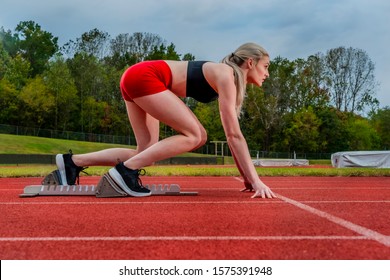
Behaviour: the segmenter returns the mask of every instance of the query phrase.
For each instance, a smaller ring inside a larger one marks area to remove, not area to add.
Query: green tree
[[[102,69],[102,65],[97,58],[91,55],[84,53],[77,53],[73,58],[68,60],[67,62],[73,78],[77,89],[78,97],[77,103],[79,106],[78,115],[79,121],[78,119],[79,125],[77,130],[83,132],[86,125],[86,120],[85,118],[88,113],[88,109],[85,105],[87,98],[91,97],[95,99],[95,100],[99,100],[101,91],[101,85],[104,81]]]
[[[269,68],[269,72],[270,76],[265,82],[262,87],[267,95],[271,95],[277,100],[278,108],[278,113],[282,115],[287,112],[291,111],[292,106],[291,95],[294,91],[296,87],[296,79],[294,78],[296,70],[295,63],[288,60],[287,58],[277,57],[272,60]]]
[[[48,68],[44,73],[44,79],[48,90],[53,97],[54,95],[55,104],[55,108],[53,118],[54,122],[53,128],[57,130],[59,129],[66,130],[71,130],[71,122],[73,118],[72,116],[75,112],[77,108],[77,89],[74,80],[68,67],[63,57],[57,56],[54,60],[50,62]]]
[[[292,116],[291,120],[285,128],[283,132],[285,136],[284,140],[284,144],[289,147],[289,151],[304,152],[317,152],[319,146],[318,142],[319,136],[319,129],[321,122],[316,115],[311,107],[306,108],[308,109],[303,109]]]
[[[163,45],[165,44],[161,44],[159,47],[155,46],[150,54],[148,54],[145,58],[145,60],[180,60],[180,55],[176,52],[175,47],[176,46],[172,43],[168,46]]]
[[[99,132],[103,124],[103,123],[106,119],[106,114],[108,106],[106,102],[102,101],[98,101],[93,98],[93,97],[90,96],[85,99],[84,104],[84,109],[85,109],[82,113],[82,117],[85,121],[85,131],[89,133],[95,133]]]
[[[187,53],[183,55],[182,60],[185,61],[193,61],[195,60],[195,56],[190,53]]]
[[[327,153],[332,153],[341,151],[345,151],[349,149],[349,132],[347,131],[348,115],[349,114],[338,111],[332,107],[327,107],[317,111],[316,113],[321,122],[319,129],[319,133],[320,133],[318,142],[319,146],[319,151]]]
[[[164,59],[169,60],[180,60],[180,54],[177,53],[175,49],[176,47],[172,42],[168,47],[167,45],[166,58]]]
[[[20,112],[20,116],[24,117],[23,121],[25,126],[37,127],[41,127],[45,122],[49,118],[51,118],[54,108],[55,104],[55,99],[45,84],[41,76],[37,76],[34,78],[29,80],[26,85],[21,91],[19,95],[19,99],[23,105],[23,112]]]
[[[0,29],[0,79],[5,78],[14,85],[17,89],[21,89],[24,85],[31,71],[30,63],[23,58],[20,54],[16,54],[16,51],[13,49],[16,49],[16,38],[11,36],[10,31],[5,33],[3,29]],[[9,47],[5,47],[6,44]],[[13,56],[10,55],[13,54]]]
[[[380,149],[386,150],[390,150],[390,106],[389,108],[388,106],[378,110],[376,113],[372,113],[371,116],[371,123],[374,128],[376,131],[381,141],[381,144]]]
[[[145,57],[145,60],[163,60],[166,55],[166,46],[163,44],[159,45],[161,46],[154,46],[152,51]]]
[[[129,131],[128,119],[126,110],[124,102],[119,87],[120,79],[123,73],[123,70],[116,70],[115,68],[108,65],[102,65],[102,81],[100,91],[101,92],[100,96],[99,101],[106,103],[104,110],[104,118],[101,123],[100,132],[105,134],[128,135]]]
[[[0,123],[3,124],[19,125],[19,120],[22,113],[19,108],[20,104],[17,97],[18,96],[18,92],[13,84],[6,79],[0,79]]]
[[[219,110],[219,106],[218,102],[202,103],[198,102],[196,108],[194,109],[194,113],[202,124],[206,130],[208,135],[208,141],[225,141],[226,137],[225,137],[222,125],[220,118]]]
[[[19,54],[14,57],[10,59],[6,65],[6,69],[4,74],[4,78],[5,78],[13,84],[17,90],[20,90],[26,83],[31,72],[31,67],[29,62],[20,55]]]
[[[296,75],[296,64],[279,56],[272,60],[269,69],[270,77],[266,80],[261,89],[257,89],[252,87],[248,87],[248,95],[244,105],[243,130],[247,136],[251,147],[256,144],[255,149],[267,151],[274,149],[280,149],[287,150],[282,143],[282,130],[285,124],[285,115],[296,110],[291,94],[295,91],[297,82]]]
[[[306,108],[310,106],[317,109],[325,107],[329,102],[328,93],[324,85],[323,73],[321,61],[318,56],[309,56],[309,58],[305,60],[303,59],[298,59],[294,61],[296,72],[294,77],[296,88],[291,94],[291,100],[290,105],[293,111],[298,111],[302,108]]]
[[[47,63],[52,56],[58,51],[58,38],[53,36],[52,34],[46,31],[42,30],[40,26],[33,21],[25,21],[18,24],[15,30],[18,37],[18,42],[19,52],[28,62],[29,60],[32,70],[31,74],[33,78],[35,75],[40,74],[45,70]]]
[[[3,44],[1,40],[0,43],[0,79],[2,79],[3,78],[7,68],[8,63],[9,65],[10,58],[8,54],[5,50],[3,46]]]
[[[265,151],[269,151],[271,147],[272,134],[277,130],[280,125],[282,115],[278,112],[278,101],[277,96],[265,94],[262,88],[248,86],[247,91],[247,96],[243,108],[244,113],[240,121],[243,133],[245,134],[248,145],[253,149]]]
[[[0,30],[0,45],[2,45],[4,49],[9,55],[9,56],[14,57],[19,51],[19,39],[17,35],[16,34],[12,34],[12,31],[10,30],[5,31],[3,27],[1,27]]]
[[[350,118],[347,130],[348,130],[350,138],[349,139],[349,150],[370,150],[377,149],[379,145],[380,141],[379,137],[376,132],[374,128],[370,125],[367,119],[360,118],[354,117],[356,118]]]

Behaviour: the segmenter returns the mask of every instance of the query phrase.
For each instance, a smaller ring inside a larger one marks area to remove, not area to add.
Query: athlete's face
[[[268,56],[263,56],[256,64],[254,60],[248,61],[249,67],[249,69],[247,77],[247,83],[255,84],[256,85],[260,87],[262,85],[266,78],[270,77],[269,76],[268,67],[269,69],[270,60]]]

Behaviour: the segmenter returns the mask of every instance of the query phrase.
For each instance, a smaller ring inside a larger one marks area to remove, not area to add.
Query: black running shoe
[[[151,191],[143,186],[140,177],[139,179],[140,173],[145,170],[133,170],[128,168],[124,166],[123,161],[114,167],[109,170],[109,174],[114,181],[125,191],[128,195],[136,197],[143,197],[151,195]]]
[[[79,184],[79,176],[80,172],[87,168],[85,167],[80,167],[76,165],[75,164],[72,159],[72,152],[70,149],[69,154],[57,154],[56,157],[56,164],[59,171],[62,183],[62,185],[75,185],[77,179],[77,184]]]

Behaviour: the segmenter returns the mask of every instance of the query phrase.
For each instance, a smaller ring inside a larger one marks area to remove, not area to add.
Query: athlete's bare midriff
[[[170,68],[172,73],[172,84],[171,88],[174,93],[178,96],[182,97],[186,97],[186,90],[187,72],[188,62],[186,61],[174,61],[168,60],[166,62]]]

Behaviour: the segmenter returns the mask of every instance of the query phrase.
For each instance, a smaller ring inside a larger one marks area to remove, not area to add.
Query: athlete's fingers
[[[250,198],[253,198],[260,197],[264,199],[265,198],[274,198],[278,197],[269,189],[267,189],[265,190],[264,189],[256,191],[256,193]]]

